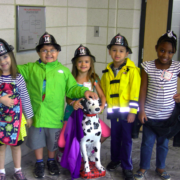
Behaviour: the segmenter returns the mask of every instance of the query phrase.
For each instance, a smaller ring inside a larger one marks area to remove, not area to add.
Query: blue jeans
[[[140,167],[142,169],[149,169],[150,167],[150,163],[152,152],[153,147],[155,142],[155,140],[157,140],[156,149],[156,168],[163,169],[165,168],[165,162],[168,151],[168,144],[169,140],[167,138],[163,137],[159,137],[147,126],[143,126],[143,135],[141,147]]]

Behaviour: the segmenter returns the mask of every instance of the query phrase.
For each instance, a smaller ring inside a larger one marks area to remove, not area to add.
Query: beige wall
[[[133,53],[130,57],[137,65],[138,63],[139,28],[140,16],[141,0],[0,0],[0,10],[1,14],[0,23],[0,38],[4,38],[9,43],[15,47],[15,54],[18,64],[21,64],[29,62],[33,62],[38,59],[36,51],[16,52],[16,5],[46,6],[46,31],[54,35],[58,43],[62,46],[62,50],[59,54],[58,58],[61,63],[71,69],[71,60],[74,54],[75,49],[82,43],[83,45],[87,45],[93,55],[95,55],[97,60],[95,67],[96,71],[101,78],[102,74],[102,71],[111,60],[106,47],[114,35],[120,33],[126,37],[133,52]],[[94,26],[100,26],[100,37],[94,37]],[[22,155],[27,154],[30,150],[24,144],[22,147]],[[10,162],[13,159],[9,156],[10,150],[8,147],[6,155],[6,163]],[[99,118],[106,120],[105,111]]]

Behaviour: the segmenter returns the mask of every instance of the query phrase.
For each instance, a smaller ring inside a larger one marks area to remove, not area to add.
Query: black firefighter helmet
[[[74,56],[71,61],[72,61],[72,64],[76,58],[83,56],[88,56],[93,57],[91,58],[95,61],[94,62],[96,61],[95,58],[91,53],[89,49],[81,44],[75,51]]]
[[[39,42],[39,43],[36,47],[36,49],[37,53],[40,49],[38,48],[40,48],[44,45],[55,45],[56,49],[59,51],[61,51],[61,46],[58,44],[57,43],[53,35],[52,35],[47,32],[46,32],[40,37]]]
[[[12,52],[14,48],[12,45],[10,45],[4,40],[0,38],[0,56],[1,56],[9,52]]]
[[[121,35],[120,34],[119,32],[116,36],[114,36],[110,43],[107,47],[109,49],[110,49],[112,45],[117,45],[126,47],[128,52],[130,53],[128,54],[132,54],[132,50],[131,49],[128,45],[128,43],[125,37]]]

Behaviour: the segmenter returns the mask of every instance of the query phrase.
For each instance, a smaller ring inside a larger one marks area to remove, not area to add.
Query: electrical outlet
[[[94,37],[99,37],[99,26],[94,26]]]

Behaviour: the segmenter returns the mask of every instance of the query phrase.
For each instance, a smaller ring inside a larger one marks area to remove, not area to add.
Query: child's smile
[[[82,56],[80,57],[79,57],[76,63],[77,69],[78,71],[82,72],[86,72],[90,69],[91,65],[91,60],[89,56]]]
[[[9,55],[7,54],[6,54],[0,57],[0,68],[2,71],[4,76],[5,75],[9,75],[10,74],[11,60]]]
[[[57,51],[53,45],[44,45],[38,53],[42,62],[46,64],[47,63],[48,63],[56,61],[59,53],[59,51]]]
[[[159,43],[158,47],[156,47],[157,54],[158,58],[158,60],[157,60],[159,64],[165,65],[169,65],[171,63],[172,59],[173,56],[175,52],[172,47],[172,44],[169,42],[164,42],[160,44]]]

